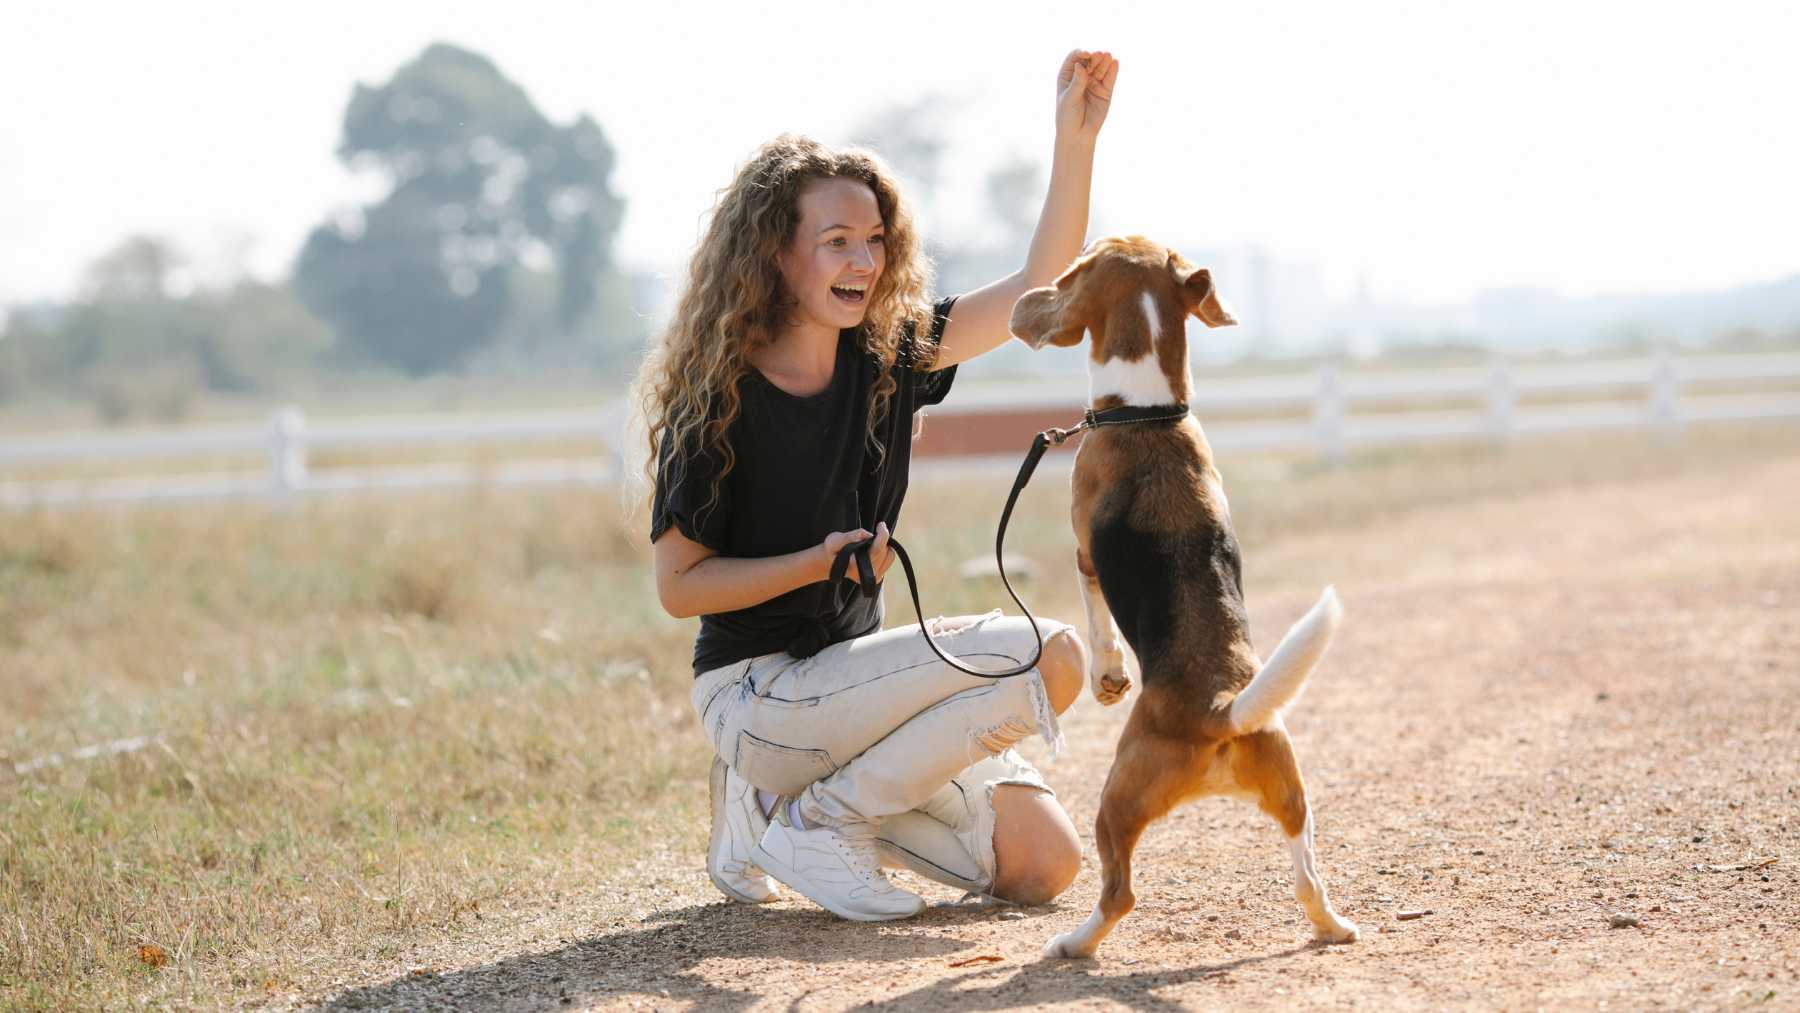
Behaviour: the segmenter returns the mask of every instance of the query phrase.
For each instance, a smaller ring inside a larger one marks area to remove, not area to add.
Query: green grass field
[[[431,940],[478,940],[497,926],[581,895],[653,854],[702,853],[707,749],[686,704],[693,623],[668,620],[656,603],[641,517],[625,514],[612,493],[490,490],[467,494],[325,500],[285,509],[246,505],[0,515],[0,1008],[222,1007],[273,996],[321,995]],[[1292,458],[1225,458],[1222,463],[1254,595],[1314,579],[1258,566],[1260,550],[1300,534],[1399,523],[1420,506],[1678,472],[1697,464],[1793,449],[1794,427],[1697,431],[1670,447],[1636,436],[1357,456],[1340,469]],[[957,563],[987,553],[1010,474],[915,483],[899,531],[921,565],[927,609],[949,615],[1003,604],[997,582],[957,580]],[[1023,593],[1041,615],[1078,618],[1065,481],[1048,469],[1024,497],[1008,545],[1038,565]],[[889,624],[911,621],[899,591],[889,596]],[[88,756],[77,751],[123,741],[130,748]]]

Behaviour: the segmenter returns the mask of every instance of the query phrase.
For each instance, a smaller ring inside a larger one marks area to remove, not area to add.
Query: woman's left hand
[[[887,571],[897,556],[888,545],[892,534],[884,521],[878,523],[873,542],[870,548],[870,558],[878,580],[884,579]]]
[[[1056,129],[1058,138],[1075,138],[1093,143],[1108,112],[1119,65],[1117,60],[1108,52],[1076,50],[1066,56],[1058,73],[1057,90]]]

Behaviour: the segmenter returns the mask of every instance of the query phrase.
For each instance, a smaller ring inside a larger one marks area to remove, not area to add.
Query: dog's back
[[[1218,693],[1240,691],[1256,672],[1242,590],[1240,553],[1206,442],[1198,424],[1190,418],[1179,424],[1102,429],[1087,435],[1076,462],[1076,496],[1091,487],[1093,507],[1087,520],[1089,551],[1108,607],[1138,660],[1145,689],[1180,690],[1180,695],[1209,707]]]

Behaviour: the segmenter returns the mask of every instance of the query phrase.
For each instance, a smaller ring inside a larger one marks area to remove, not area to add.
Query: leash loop
[[[974,669],[944,652],[938,645],[923,615],[916,576],[909,556],[902,544],[890,535],[888,545],[902,564],[921,631],[930,649],[944,662],[964,673],[984,678],[1005,678],[1031,671],[1040,662],[1043,645],[1041,632],[1031,612],[1011,584],[1004,567],[1003,548],[1005,535],[1015,504],[1048,447],[1059,446],[1078,433],[1101,426],[1156,422],[1177,422],[1190,414],[1186,403],[1146,408],[1126,407],[1097,411],[1089,406],[1080,423],[1069,429],[1051,427],[1037,434],[1027,452],[1007,498],[997,530],[995,545],[995,563],[1006,591],[1030,623],[1036,643],[1031,659],[1023,664],[1000,670]],[[881,592],[870,555],[873,538],[845,545],[834,559],[828,580],[833,587],[846,576],[852,558],[858,570],[857,593],[872,599]]]

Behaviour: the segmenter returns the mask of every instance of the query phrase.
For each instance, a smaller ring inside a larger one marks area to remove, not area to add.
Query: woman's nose
[[[876,259],[873,249],[867,244],[861,244],[857,249],[854,255],[854,263],[860,269],[871,271],[875,269]]]

